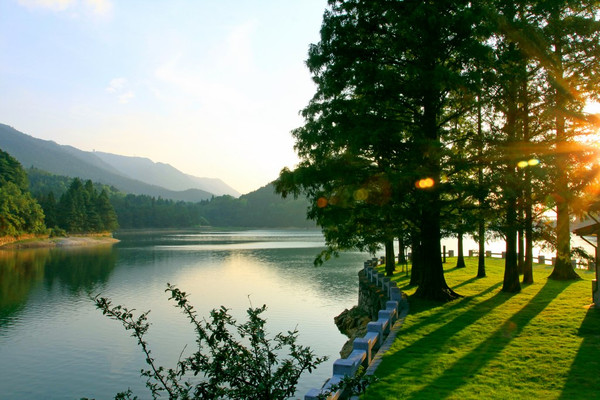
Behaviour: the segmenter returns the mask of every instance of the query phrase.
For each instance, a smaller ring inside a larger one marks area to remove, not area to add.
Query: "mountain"
[[[213,178],[197,177],[183,173],[170,165],[161,162],[156,163],[147,158],[125,156],[101,152],[94,152],[93,154],[125,176],[147,183],[157,185],[173,191],[182,191],[190,189],[200,189],[211,193],[215,195],[229,195],[238,197],[242,194],[232,188],[219,179]]]
[[[82,151],[71,146],[60,145],[54,142],[35,138],[25,134],[7,125],[0,124],[0,148],[18,160],[26,169],[33,167],[58,175],[88,179],[104,184],[113,186],[126,193],[139,194],[145,194],[151,196],[182,201],[195,202],[212,198],[214,193],[205,190],[199,189],[197,185],[181,191],[167,189],[156,184],[149,184],[138,179],[134,179],[105,161],[93,152]]]

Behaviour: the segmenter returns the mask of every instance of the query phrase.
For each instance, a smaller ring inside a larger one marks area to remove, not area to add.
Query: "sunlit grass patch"
[[[572,282],[559,282],[546,279],[552,268],[540,265],[534,267],[534,284],[523,286],[520,294],[501,293],[504,265],[504,259],[486,259],[487,278],[476,279],[477,258],[466,258],[467,268],[455,269],[456,259],[450,258],[445,265],[448,285],[465,297],[443,305],[411,297],[416,288],[408,286],[409,278],[401,271],[393,278],[409,296],[410,312],[393,346],[385,356],[376,373],[381,380],[368,389],[365,399],[589,399],[597,397],[600,386],[600,310],[590,309],[591,297],[591,281],[595,275],[586,271],[578,271],[583,280]]]

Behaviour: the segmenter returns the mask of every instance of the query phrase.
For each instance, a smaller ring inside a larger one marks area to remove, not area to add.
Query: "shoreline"
[[[0,245],[0,250],[13,250],[24,249],[47,248],[59,248],[82,247],[87,247],[105,245],[112,245],[121,241],[108,235],[104,236],[98,235],[83,235],[81,236],[55,237],[39,237],[22,239],[18,239],[14,241]]]

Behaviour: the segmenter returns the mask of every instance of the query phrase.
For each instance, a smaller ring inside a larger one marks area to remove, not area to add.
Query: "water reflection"
[[[130,386],[141,399],[148,394],[138,371],[145,366],[144,358],[131,337],[115,322],[108,319],[95,309],[88,295],[99,293],[140,312],[151,310],[149,338],[153,353],[161,365],[173,367],[185,346],[194,344],[193,327],[173,306],[164,290],[168,281],[190,294],[190,300],[200,316],[207,316],[210,310],[223,305],[231,309],[231,314],[240,321],[245,320],[245,312],[251,302],[256,306],[267,304],[268,330],[274,333],[299,328],[299,342],[312,347],[316,354],[337,358],[339,350],[346,339],[333,324],[333,317],[357,302],[357,272],[367,255],[357,253],[347,253],[321,267],[313,267],[312,262],[324,243],[319,231],[237,231],[136,232],[117,235],[121,242],[112,247],[81,249],[48,249],[0,251],[0,374],[3,378],[2,395],[12,399],[110,398]],[[331,373],[331,362],[318,368],[313,374],[304,376],[299,385],[299,393],[321,384]]]
[[[56,287],[73,295],[90,292],[99,285],[107,281],[116,264],[117,254],[109,245],[90,248],[54,249],[41,249],[0,250],[0,328],[16,315],[27,302],[31,292],[36,287],[42,284],[47,291]]]

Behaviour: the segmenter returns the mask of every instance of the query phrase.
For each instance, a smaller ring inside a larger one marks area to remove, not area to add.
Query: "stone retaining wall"
[[[345,376],[354,376],[362,365],[366,369],[371,364],[377,353],[390,333],[392,327],[399,317],[401,309],[405,304],[405,300],[403,294],[393,281],[375,270],[377,259],[365,262],[364,268],[359,274],[359,306],[369,313],[374,312],[372,316],[373,321],[367,324],[367,333],[361,338],[356,338],[353,343],[352,351],[347,357],[336,360],[333,365],[333,374],[320,389],[312,389],[307,392],[304,398],[306,400],[316,400],[323,394],[332,392],[326,398],[333,400],[348,398],[348,394],[341,389],[331,392],[331,388],[341,382]]]

